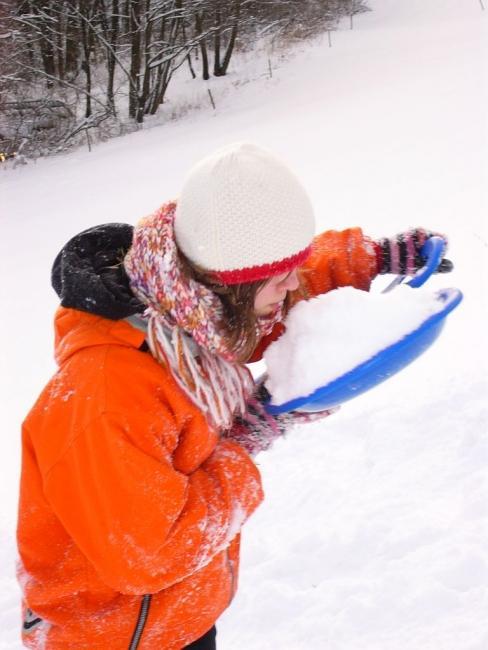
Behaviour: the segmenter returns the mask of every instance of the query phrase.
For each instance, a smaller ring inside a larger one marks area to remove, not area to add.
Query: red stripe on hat
[[[224,284],[229,285],[254,282],[261,280],[290,271],[304,263],[311,251],[311,245],[296,254],[279,261],[268,264],[259,265],[228,271],[215,271],[211,274]]]

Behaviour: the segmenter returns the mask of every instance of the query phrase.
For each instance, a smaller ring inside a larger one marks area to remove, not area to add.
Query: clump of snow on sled
[[[292,308],[286,320],[286,332],[266,350],[264,357],[268,375],[266,386],[272,397],[272,404],[282,404],[298,397],[310,395],[314,391],[350,371],[384,349],[400,340],[419,327],[426,319],[442,310],[443,306],[433,291],[413,288],[403,285],[388,293],[374,294],[348,287],[341,288],[307,301],[302,301]]]

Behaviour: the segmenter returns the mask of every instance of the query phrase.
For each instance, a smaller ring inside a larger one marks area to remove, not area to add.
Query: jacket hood
[[[55,317],[55,358],[58,365],[62,365],[67,359],[80,350],[90,347],[112,345],[140,349],[145,339],[145,333],[124,320],[115,321],[74,309],[60,307],[57,311]]]
[[[122,262],[132,242],[133,226],[122,223],[108,223],[88,229],[76,235],[61,249],[54,262],[51,274],[52,285],[59,297],[63,307],[73,308],[115,320],[122,319],[143,311],[145,307],[132,293]]]

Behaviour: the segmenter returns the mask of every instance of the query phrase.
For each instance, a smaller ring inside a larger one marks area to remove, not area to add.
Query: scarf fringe
[[[170,330],[162,324],[158,314],[149,314],[148,327],[148,343],[152,353],[158,361],[168,367],[176,381],[186,394],[208,417],[213,425],[219,429],[230,429],[235,416],[245,414],[247,401],[253,391],[254,383],[251,375],[245,366],[230,362],[209,352],[203,348],[199,348],[196,356],[189,338],[177,326]]]

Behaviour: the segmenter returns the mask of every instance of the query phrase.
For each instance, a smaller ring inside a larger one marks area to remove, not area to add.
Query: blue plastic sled
[[[451,288],[438,291],[436,297],[443,305],[441,310],[427,319],[416,329],[348,372],[319,388],[309,395],[291,400],[280,405],[266,404],[267,411],[273,415],[289,411],[314,412],[334,407],[359,395],[379,384],[398,372],[417,358],[435,341],[444,326],[446,317],[462,300],[462,293],[458,289]],[[437,268],[442,258],[444,243],[441,237],[431,237],[422,248],[421,254],[426,260],[426,264],[407,284],[414,288],[422,285]],[[385,291],[389,290],[405,279],[403,277],[394,281]]]

